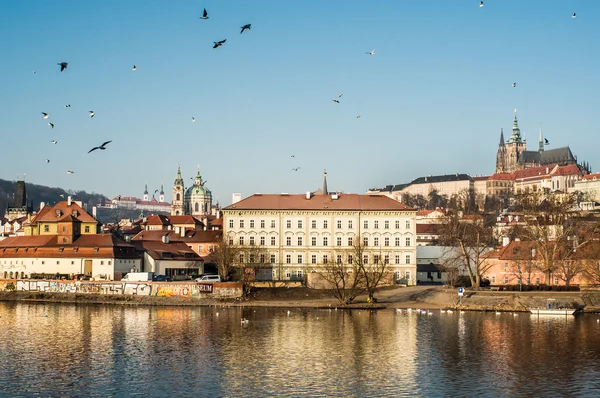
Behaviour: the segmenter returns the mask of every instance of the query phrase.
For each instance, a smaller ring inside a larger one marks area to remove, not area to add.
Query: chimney
[[[506,236],[505,235],[502,239],[502,245],[503,247],[507,246],[510,242],[510,237]]]
[[[335,193],[331,195],[331,199],[333,200],[337,200],[338,199],[338,195],[339,194]]]
[[[69,195],[67,199],[67,202],[68,206],[71,206],[72,202],[72,197]]]
[[[208,224],[209,222],[207,217],[204,217],[202,221],[203,222],[203,226],[205,231],[208,229]]]
[[[307,200],[311,199],[311,193],[310,191],[306,191],[306,198]]]
[[[181,237],[185,237],[186,233],[186,229],[182,227],[180,227],[180,235]]]
[[[94,206],[92,208],[92,215],[95,220],[97,217],[97,208],[98,207]]]
[[[45,202],[41,201],[43,202],[40,202],[40,210],[44,208],[45,206]]]
[[[163,243],[168,244],[169,242],[169,233],[167,233],[163,235],[161,240],[162,240]]]

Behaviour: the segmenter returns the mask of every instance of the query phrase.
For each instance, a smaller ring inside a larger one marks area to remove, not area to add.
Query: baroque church
[[[211,192],[205,185],[206,181],[203,181],[199,167],[193,185],[186,189],[181,174],[180,166],[179,165],[173,188],[173,200],[171,206],[171,215],[180,215],[207,216],[211,214],[212,208],[212,196]]]
[[[561,166],[572,164],[576,164],[581,169],[583,173],[590,173],[590,168],[588,163],[578,164],[577,159],[572,153],[568,146],[560,148],[545,150],[545,146],[549,144],[549,141],[543,137],[542,128],[540,131],[537,151],[527,151],[526,142],[521,136],[515,109],[513,124],[512,135],[505,143],[503,131],[501,128],[500,140],[497,153],[496,166],[496,173],[511,173],[515,171],[535,167],[557,164]]]

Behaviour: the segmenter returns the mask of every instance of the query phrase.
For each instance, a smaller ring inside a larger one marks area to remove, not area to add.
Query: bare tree
[[[365,288],[368,294],[368,302],[377,302],[374,296],[377,288],[381,283],[388,270],[390,261],[389,254],[385,254],[380,248],[376,255],[367,247],[361,242],[358,239],[353,246],[348,250],[349,262],[352,261],[357,265],[364,279],[365,284]],[[372,254],[372,261],[369,261],[370,254]]]
[[[319,275],[324,280],[332,287],[334,297],[342,304],[349,304],[359,295],[365,291],[364,276],[357,263],[353,262],[350,264],[344,264],[343,259],[343,255],[339,254],[336,258],[329,260],[319,268]]]
[[[217,270],[223,281],[227,281],[232,272],[235,268],[239,259],[239,255],[243,249],[240,246],[236,245],[226,237],[224,236],[220,242],[214,246],[214,252],[210,255],[217,267]]]
[[[271,268],[269,261],[269,251],[263,246],[250,245],[241,247],[238,256],[238,264],[240,268],[240,280],[243,284],[245,293],[248,294],[253,286],[255,280],[260,271],[267,268]]]

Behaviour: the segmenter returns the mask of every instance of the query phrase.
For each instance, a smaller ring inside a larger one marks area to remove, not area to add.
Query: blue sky
[[[594,171],[600,170],[595,114],[600,107],[599,59],[600,1],[517,0],[487,0],[481,9],[476,1],[147,1],[0,1],[0,36],[2,45],[0,115],[4,159],[0,178],[13,179],[26,172],[28,182],[109,195],[140,196],[146,183],[152,192],[164,184],[169,202],[178,163],[188,186],[198,165],[215,201],[228,206],[233,192],[241,192],[243,197],[256,193],[301,193],[321,187],[323,170],[327,169],[330,190],[362,193],[371,187],[402,183],[424,175],[459,173],[486,175],[493,174],[500,127],[510,136],[514,108],[518,109],[519,124],[529,149],[536,149],[540,123],[552,148],[569,145],[579,159],[589,161]],[[107,140],[114,140],[105,151],[86,152]],[[213,50],[213,41],[228,39],[224,46]],[[251,22],[253,28],[240,35],[240,26]],[[61,73],[57,62],[69,62],[67,70]],[[198,19],[205,7],[209,13],[209,20]],[[40,112],[48,112],[51,118],[44,120]],[[376,48],[375,56],[364,54]]]

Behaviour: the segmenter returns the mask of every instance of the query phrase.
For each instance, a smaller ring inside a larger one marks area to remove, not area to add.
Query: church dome
[[[186,197],[197,196],[207,196],[211,195],[211,191],[207,188],[203,186],[199,185],[193,185],[186,190],[185,195]]]

